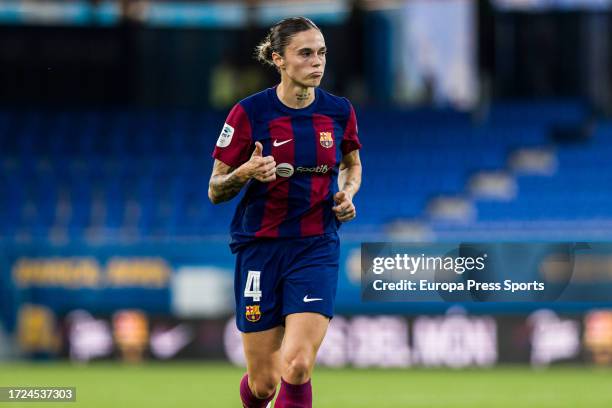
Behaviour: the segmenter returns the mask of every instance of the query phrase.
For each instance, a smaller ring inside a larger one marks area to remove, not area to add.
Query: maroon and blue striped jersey
[[[247,183],[245,192],[236,209],[231,225],[232,250],[256,238],[289,238],[319,235],[336,231],[340,224],[332,210],[334,205],[333,196],[338,191],[337,180],[342,156],[361,147],[358,136],[355,112],[348,100],[315,88],[315,101],[305,108],[293,109],[283,104],[276,95],[276,88],[270,88],[246,98],[233,107],[222,130],[212,156],[233,168],[237,168],[250,159],[256,140],[262,143],[264,156],[273,155],[277,166],[277,176],[275,182],[263,183],[253,179]]]

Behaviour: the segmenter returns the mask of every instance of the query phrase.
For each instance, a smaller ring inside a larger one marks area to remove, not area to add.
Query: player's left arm
[[[350,221],[356,217],[356,209],[353,203],[353,199],[360,187],[362,175],[362,167],[359,154],[359,150],[353,150],[343,156],[339,169],[338,182],[340,191],[333,197],[337,205],[332,208],[335,213],[339,221],[344,222]]]

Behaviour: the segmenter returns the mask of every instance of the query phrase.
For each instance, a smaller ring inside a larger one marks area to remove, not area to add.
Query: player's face
[[[326,55],[327,51],[323,36],[319,30],[314,29],[300,32],[293,36],[286,48],[283,60],[285,74],[296,83],[305,87],[314,87],[319,86],[324,73],[326,61]]]

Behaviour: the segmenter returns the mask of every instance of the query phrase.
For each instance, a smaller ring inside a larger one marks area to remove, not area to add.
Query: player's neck
[[[315,98],[315,87],[305,87],[292,83],[285,83],[281,82],[277,87],[276,92],[279,99],[284,105],[294,109],[300,109],[308,106],[314,102]]]

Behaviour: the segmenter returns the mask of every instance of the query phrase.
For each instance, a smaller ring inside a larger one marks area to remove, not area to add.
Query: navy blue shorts
[[[235,279],[236,321],[238,329],[243,332],[254,332],[266,330],[283,324],[286,316],[293,313],[306,312],[315,312],[331,318],[333,314],[335,297],[337,288],[339,261],[339,238],[336,232],[322,235],[302,238],[278,239],[258,239],[242,246],[237,252]]]

